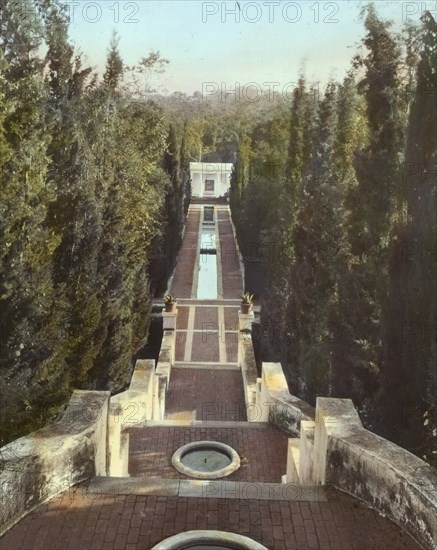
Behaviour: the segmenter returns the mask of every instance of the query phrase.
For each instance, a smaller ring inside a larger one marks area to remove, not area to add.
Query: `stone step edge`
[[[204,370],[241,370],[237,363],[210,363],[206,362],[200,363],[179,361],[175,361],[173,369],[181,369]]]
[[[82,486],[86,494],[93,495],[93,502],[97,499],[97,495],[105,496],[116,495],[170,496],[183,498],[213,498],[226,499],[284,501],[327,502],[325,487],[319,485],[305,486],[289,483],[269,483],[217,480],[193,480],[145,477],[93,477],[87,486]]]
[[[251,428],[264,429],[272,425],[266,422],[231,421],[218,421],[186,420],[150,420],[141,423],[129,425],[129,429],[134,428],[159,427],[183,427],[206,428],[242,428],[247,429]]]

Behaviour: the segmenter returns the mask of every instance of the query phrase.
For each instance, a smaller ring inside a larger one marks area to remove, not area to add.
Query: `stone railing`
[[[258,375],[251,332],[254,319],[253,313],[247,314],[239,313],[238,365],[241,369],[248,420],[256,422],[270,422],[294,435],[299,433],[301,420],[314,420],[315,411],[313,407],[289,393],[288,386],[280,363],[263,363],[261,379]]]
[[[342,399],[317,398],[315,436],[314,444],[316,457],[314,462],[316,479],[323,483],[331,484],[348,493],[364,501],[391,519],[408,532],[426,548],[430,550],[437,548],[437,471],[415,455],[364,428],[350,399]]]
[[[0,536],[13,525],[38,505],[77,484],[94,476],[105,476],[107,471],[106,445],[109,392],[89,391],[75,391],[61,419],[52,425],[18,439],[0,449]]]
[[[100,391],[74,391],[70,401],[61,419],[53,424],[10,443],[0,449],[0,536],[38,505],[77,484],[96,476],[128,476],[129,433],[125,429],[150,420],[160,420],[164,418],[166,393],[174,360],[175,348],[175,331],[167,326],[169,322],[175,324],[177,314],[171,314],[174,318],[164,317],[164,333],[158,362],[155,369],[154,360],[137,360],[129,388],[120,394],[110,396],[110,392]]]
[[[155,360],[138,360],[135,365],[130,385],[127,390],[111,397],[109,402],[108,421],[108,476],[128,476],[129,438],[129,433],[123,430],[128,427],[149,420],[153,418],[155,374]]]
[[[252,312],[249,314],[242,314],[239,310],[239,331],[238,354],[238,364],[241,370],[243,380],[243,384],[247,414],[248,421],[260,421],[260,411],[257,405],[257,369],[251,333],[254,316]]]
[[[308,485],[329,484],[365,502],[380,513],[395,522],[426,548],[432,550],[437,549],[437,471],[422,460],[400,447],[365,429],[351,400],[347,399],[318,398],[315,413],[311,406],[291,395],[288,391],[281,365],[277,363],[262,363],[262,378],[258,380],[257,404],[262,412],[262,420],[271,422],[299,437],[289,438],[287,465],[287,472],[283,479],[284,483],[294,483]]]
[[[165,406],[166,394],[168,390],[170,381],[171,371],[175,363],[176,330],[177,308],[175,312],[167,312],[163,309],[163,335],[160,352],[156,368],[155,375],[154,409],[153,420],[163,420],[165,413]]]

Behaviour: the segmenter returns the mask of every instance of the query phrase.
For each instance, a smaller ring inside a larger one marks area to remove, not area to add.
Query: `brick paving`
[[[218,330],[218,307],[196,307],[195,311],[194,330]]]
[[[225,332],[225,338],[226,352],[227,362],[237,362],[238,358],[238,343],[239,333],[235,332]]]
[[[288,439],[285,433],[273,426],[262,428],[220,428],[198,427],[161,427],[133,428],[129,430],[130,436],[130,451],[129,472],[131,476],[163,477],[177,479],[186,477],[174,469],[171,464],[172,455],[181,446],[191,442],[205,440],[217,441],[229,445],[237,451],[241,460],[241,468],[226,478],[230,481],[243,481],[265,483],[281,483],[281,477],[285,472]],[[215,403],[206,403],[204,409],[204,416],[213,418],[215,421],[217,416],[232,417],[234,411],[238,413],[239,403],[224,404],[220,407]],[[244,414],[244,409],[240,413]]]
[[[227,307],[223,308],[223,317],[219,317],[219,306],[208,306],[192,307],[183,306],[178,308],[178,313],[176,339],[176,362],[187,361],[202,363],[217,362],[236,363],[238,358],[238,308]],[[191,320],[194,324],[189,325],[189,315],[192,315]],[[190,349],[185,349],[186,344]]]
[[[176,362],[177,361],[184,361],[185,350],[187,333],[185,332],[177,332],[176,335],[175,357]]]
[[[181,420],[202,420],[217,421],[246,420],[246,413],[242,377],[239,370],[212,369],[206,370],[197,369],[173,368],[166,400],[166,419]]]
[[[238,252],[231,223],[229,210],[225,209],[218,209],[218,219],[219,237],[221,253],[222,272],[223,282],[223,298],[238,298],[243,291],[243,285],[241,269]]]
[[[219,362],[220,358],[219,351],[219,336],[218,332],[211,332],[204,331],[200,332],[194,332],[193,337],[191,355],[191,361],[198,362]]]
[[[233,331],[238,330],[239,326],[239,322],[238,315],[239,307],[225,307],[224,309],[225,331]]]
[[[177,266],[174,275],[171,288],[171,293],[177,298],[191,298],[192,286],[197,254],[197,247],[201,213],[200,209],[191,207],[189,211],[186,223],[184,236],[181,249],[178,255]]]
[[[375,512],[356,500],[335,490],[328,490],[328,502],[268,501],[203,498],[162,497],[156,496],[87,494],[85,486],[78,486],[75,491],[69,491],[41,506],[26,517],[0,540],[0,550],[148,550],[165,538],[188,530],[205,529],[229,531],[251,537],[271,550],[419,550],[419,546],[394,524],[378,516]]]
[[[248,536],[273,550],[420,550],[420,546],[397,526],[357,500],[331,488],[326,489],[327,502],[276,501],[252,499],[220,498],[191,498],[119,494],[87,493],[86,484],[72,488],[30,513],[0,539],[0,550],[148,550],[164,538],[190,530],[207,529],[228,531]],[[170,291],[180,300],[176,337],[176,361],[185,361],[187,337],[193,336],[190,360],[202,363],[219,361],[219,339],[225,339],[226,362],[237,362],[237,332],[228,332],[238,328],[238,300],[243,286],[238,254],[227,208],[218,206],[218,215],[222,263],[223,301],[191,300],[200,222],[200,207],[190,207],[182,246]],[[226,428],[157,426],[130,429],[130,474],[164,479],[180,479],[184,477],[171,467],[171,456],[178,447],[186,443],[203,439],[212,439],[229,444],[239,452],[243,465],[227,479],[232,482],[249,483],[248,488],[257,483],[278,482],[286,470],[287,436],[273,426],[259,428],[230,425]],[[246,413],[241,372],[225,366],[206,370],[191,368],[173,368],[166,400],[166,418],[172,420],[245,421]],[[189,306],[196,306],[194,326],[204,329],[206,323],[218,323],[217,306],[224,306],[224,332],[188,332]]]
[[[185,330],[187,329],[188,323],[189,307],[185,306],[178,305],[177,310],[178,308],[177,317],[177,323],[176,328]]]
[[[220,306],[218,305],[224,306],[235,307],[239,308],[240,297],[234,298],[229,299],[207,300],[203,300],[189,299],[183,298],[179,300],[179,303],[184,305],[205,306]]]

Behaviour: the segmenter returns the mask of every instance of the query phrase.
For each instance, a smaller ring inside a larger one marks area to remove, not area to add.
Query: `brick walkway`
[[[286,462],[288,437],[273,425],[265,428],[221,428],[163,427],[133,428],[129,430],[130,436],[130,458],[129,471],[132,476],[142,476],[186,479],[186,477],[174,469],[171,464],[172,455],[181,446],[191,442],[205,440],[222,442],[229,445],[237,451],[241,460],[241,468],[225,479],[232,481],[243,481],[265,483],[271,482],[280,484]]]
[[[202,420],[213,421],[246,420],[246,412],[242,379],[240,370],[225,370],[225,368],[211,370],[174,368],[171,375],[170,384],[166,400],[166,418],[176,420]]]
[[[191,362],[203,364],[208,363],[236,363],[238,358],[238,307],[233,307],[218,305],[196,305],[195,300],[188,306],[178,306],[178,315],[176,329],[176,362]]]
[[[203,529],[224,530],[248,536],[263,544],[270,550],[420,550],[419,546],[396,526],[352,498],[333,490],[328,491],[328,502],[269,501],[203,498],[158,497],[154,496],[87,494],[85,487],[80,486],[41,506],[35,512],[30,514],[0,540],[0,550],[149,550],[154,544],[172,535],[190,530]]]
[[[171,289],[171,293],[178,298],[191,298],[192,285],[197,254],[197,246],[201,211],[199,207],[190,207],[189,213],[186,223],[184,236],[181,249],[178,256],[177,265],[173,279]]]
[[[125,489],[92,490],[93,484],[74,487],[28,515],[0,539],[0,550],[148,550],[164,538],[189,530],[207,529],[228,531],[248,536],[263,544],[270,550],[421,550],[419,546],[398,527],[358,501],[331,488],[306,501],[303,492],[290,500],[274,500],[267,483],[278,483],[286,470],[287,435],[273,426],[246,424],[246,412],[242,376],[237,364],[239,295],[243,289],[242,275],[228,208],[217,206],[221,260],[222,301],[191,300],[196,271],[198,235],[200,228],[201,206],[190,207],[182,246],[170,291],[179,299],[176,338],[176,367],[172,369],[169,390],[166,397],[166,425],[130,429],[129,473],[137,483],[150,478],[158,487],[158,494],[185,496],[156,496],[136,494],[126,484],[129,478],[118,480]],[[207,439],[230,444],[240,455],[242,467],[227,478],[234,490],[233,499],[227,493],[215,493],[208,498],[195,498],[200,492],[171,493],[165,490],[166,484],[179,486],[192,483],[170,466],[173,452],[183,444]],[[227,426],[198,425],[187,427],[167,425],[178,420],[219,421]],[[249,491],[258,485],[264,490],[254,496]],[[247,484],[246,494],[236,490]]]
[[[243,283],[239,256],[230,219],[230,214],[228,209],[223,208],[218,210],[218,224],[221,255],[223,283],[223,298],[239,298],[243,290]]]

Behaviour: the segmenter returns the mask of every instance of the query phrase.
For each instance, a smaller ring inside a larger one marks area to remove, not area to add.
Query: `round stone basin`
[[[192,478],[205,479],[216,479],[228,476],[240,467],[240,459],[236,451],[229,446],[222,443],[211,441],[201,441],[185,445],[177,450],[172,457],[172,464],[179,472]]]
[[[207,448],[189,451],[181,458],[184,465],[194,470],[198,470],[204,472],[214,472],[227,467],[232,461],[228,455],[218,450]]]
[[[227,532],[210,530],[201,530],[197,531],[190,531],[169,537],[156,545],[150,550],[267,550],[267,548],[248,537]]]

